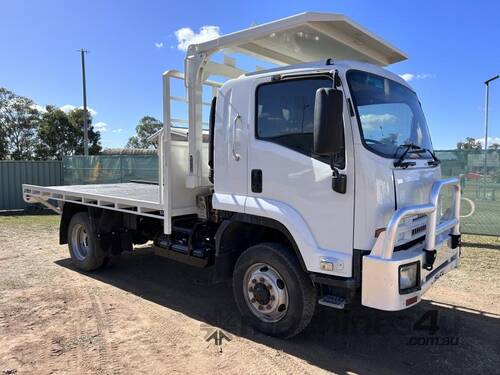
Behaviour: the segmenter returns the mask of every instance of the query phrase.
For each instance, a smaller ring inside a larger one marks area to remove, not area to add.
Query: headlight
[[[406,294],[414,291],[420,289],[420,261],[419,261],[399,266],[399,288],[400,294]]]

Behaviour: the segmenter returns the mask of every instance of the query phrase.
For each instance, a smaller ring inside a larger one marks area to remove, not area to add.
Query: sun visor
[[[312,13],[308,12],[260,25],[236,32],[202,43],[190,46],[190,52],[205,52],[211,54],[221,51],[241,53],[280,65],[287,65],[315,61],[329,58],[365,61],[381,66],[386,66],[406,59],[407,57],[404,53],[342,15],[325,13]]]

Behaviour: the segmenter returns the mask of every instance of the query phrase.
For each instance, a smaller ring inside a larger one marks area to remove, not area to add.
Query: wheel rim
[[[286,314],[288,310],[289,299],[287,287],[281,275],[274,268],[267,264],[263,263],[257,263],[248,268],[244,276],[243,291],[246,302],[251,311],[256,317],[265,322],[274,323],[282,319]]]
[[[73,227],[71,241],[72,248],[74,255],[78,260],[83,261],[87,256],[89,248],[89,237],[87,232],[85,228],[82,224],[77,224]]]

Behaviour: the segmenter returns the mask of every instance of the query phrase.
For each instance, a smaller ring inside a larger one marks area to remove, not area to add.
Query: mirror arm
[[[337,161],[338,155],[344,152],[343,149],[340,153],[336,154],[330,154],[330,165],[332,172],[332,189],[336,192],[342,194],[346,194],[347,179],[347,175],[340,173],[338,168]]]

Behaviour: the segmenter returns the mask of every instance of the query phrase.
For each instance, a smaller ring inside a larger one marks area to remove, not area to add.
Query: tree
[[[156,148],[157,146],[153,143],[147,141],[148,136],[149,137],[161,129],[163,125],[160,121],[155,118],[151,116],[146,116],[141,119],[136,127],[136,135],[130,138],[129,139],[126,147],[131,148]]]
[[[0,129],[2,129],[0,136],[0,155],[7,150],[11,158],[16,160],[25,159],[33,159],[35,148],[37,141],[37,128],[40,118],[40,111],[36,109],[35,104],[31,99],[17,95],[10,91],[4,88],[0,88]]]
[[[0,160],[5,159],[7,158],[8,152],[8,147],[7,136],[3,125],[0,121]]]
[[[498,150],[500,148],[500,144],[496,143],[494,143],[490,145],[489,148],[494,150]]]
[[[460,150],[481,150],[482,148],[482,144],[474,138],[472,137],[466,137],[465,141],[458,142],[457,145],[457,149]]]
[[[381,143],[386,144],[396,145],[398,137],[398,134],[394,133],[390,133],[389,135],[381,139],[380,140]]]
[[[47,111],[43,114],[38,131],[40,142],[37,147],[36,151],[37,157],[44,159],[55,158],[60,160],[65,156],[80,154],[84,152],[83,141],[84,143],[82,126],[83,122],[83,110],[79,109],[72,110],[67,114],[58,108],[51,106],[47,106]],[[91,124],[89,124],[89,154],[91,155],[99,153],[101,149],[100,140],[100,134],[94,130]],[[88,121],[91,122],[91,117]]]
[[[83,109],[78,108],[69,112],[68,115],[70,122],[78,131],[78,145],[76,149],[76,154],[84,154],[84,143],[83,120]],[[98,154],[103,149],[100,142],[101,136],[99,132],[94,130],[92,123],[92,119],[91,114],[87,113],[89,126],[88,127],[89,149],[89,155],[94,155]]]

